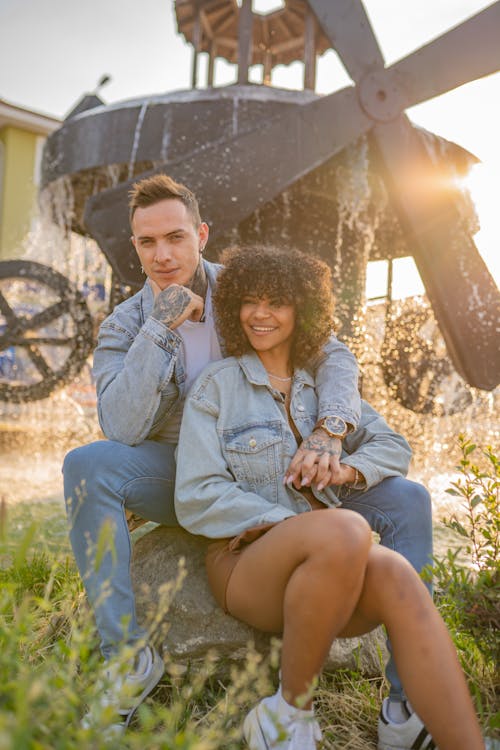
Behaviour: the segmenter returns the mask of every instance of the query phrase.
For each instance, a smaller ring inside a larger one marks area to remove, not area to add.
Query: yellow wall
[[[33,212],[36,206],[36,187],[34,183],[34,178],[37,138],[36,134],[10,126],[6,126],[0,132],[0,140],[3,145],[3,175],[0,175],[0,258],[4,259],[9,258],[19,257],[22,247],[22,241],[30,229]]]

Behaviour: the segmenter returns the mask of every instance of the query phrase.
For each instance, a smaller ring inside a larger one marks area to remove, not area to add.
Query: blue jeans
[[[174,511],[175,446],[148,440],[134,447],[105,439],[76,449],[66,456],[63,469],[66,504],[70,527],[70,539],[77,564],[95,615],[97,627],[101,637],[101,649],[105,658],[109,658],[123,641],[133,642],[144,635],[137,622],[130,572],[131,547],[124,509],[128,509],[146,519],[170,526],[178,526]],[[367,491],[351,491],[342,506],[359,512],[379,535],[381,544],[400,553],[419,571],[432,559],[432,524],[430,495],[423,486],[400,477],[391,477]],[[95,565],[95,548],[102,525],[106,519],[113,530],[112,547],[104,556],[97,569]],[[402,689],[392,656],[385,671],[391,686],[391,697],[401,697]]]
[[[67,454],[63,467],[65,500],[70,527],[70,539],[77,565],[96,619],[97,628],[101,637],[101,651],[107,660],[125,641],[132,643],[143,637],[144,633],[138,625],[130,571],[132,549],[125,513],[127,509],[148,520],[169,526],[178,526],[174,511],[175,446],[151,441],[132,446],[109,440],[102,440],[80,447]],[[96,545],[104,521],[112,529],[109,549],[96,567]]]

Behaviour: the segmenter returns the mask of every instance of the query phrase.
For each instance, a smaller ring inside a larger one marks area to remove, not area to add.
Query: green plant
[[[117,740],[106,736],[106,719],[100,728],[83,730],[80,718],[96,696],[96,677],[101,663],[93,620],[83,601],[82,585],[70,554],[62,506],[43,503],[0,507],[0,750],[98,750],[106,748],[137,750],[242,750],[241,725],[246,712],[262,695],[274,690],[278,665],[278,648],[276,644],[268,661],[250,648],[244,665],[223,668],[210,654],[204,663],[185,667],[166,660],[167,674],[154,693],[139,709],[130,731]],[[495,736],[495,704],[498,681],[495,668],[495,589],[498,585],[498,462],[490,450],[481,453],[481,469],[471,462],[476,449],[464,439],[460,478],[450,489],[469,509],[449,520],[450,528],[464,544],[462,553],[453,553],[436,564],[437,603],[456,642],[487,735]],[[341,670],[321,676],[315,700],[324,736],[322,750],[369,750],[376,747],[376,721],[382,697],[387,689],[381,676],[368,680],[357,670]],[[167,588],[149,628],[155,632],[173,589]],[[104,534],[98,543],[100,554],[109,548]]]
[[[499,509],[500,461],[491,446],[481,450],[471,441],[461,434],[458,439],[462,457],[457,468],[459,475],[446,492],[460,500],[460,508],[442,523],[460,539],[458,548],[447,552],[445,558],[435,558],[433,568],[426,571],[425,576],[433,576],[436,590],[435,596],[438,607],[447,624],[459,653],[477,704],[485,722],[491,730],[500,729],[500,717],[495,705],[499,686],[498,661],[500,650],[500,518]],[[472,460],[478,452],[478,460]]]
[[[458,441],[463,454],[458,469],[464,475],[451,485],[447,492],[451,495],[462,498],[462,506],[465,512],[465,522],[460,522],[455,513],[445,524],[467,540],[465,549],[470,556],[473,567],[478,571],[498,574],[500,559],[500,519],[499,510],[500,462],[490,446],[481,452],[486,461],[486,466],[480,466],[472,462],[470,456],[477,450],[477,446],[461,434]]]

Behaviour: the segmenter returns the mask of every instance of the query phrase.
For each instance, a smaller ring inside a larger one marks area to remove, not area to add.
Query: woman
[[[254,248],[228,252],[213,302],[217,321],[232,356],[207,368],[194,385],[186,402],[179,443],[176,488],[176,512],[180,523],[191,532],[213,540],[207,551],[207,569],[210,585],[219,604],[233,616],[260,630],[282,633],[281,684],[276,695],[264,698],[247,716],[242,730],[251,749],[313,750],[321,734],[312,709],[311,690],[334,638],[365,634],[381,623],[386,626],[407,695],[440,750],[477,750],[484,747],[474,709],[449,635],[418,575],[400,555],[372,543],[370,528],[360,515],[336,507],[351,487],[365,487],[401,472],[398,462],[404,467],[407,444],[364,402],[359,428],[344,439],[340,474],[331,478],[328,455],[322,456],[321,480],[315,487],[295,486],[283,473],[299,442],[316,427],[317,405],[313,382],[305,368],[318,354],[331,329],[333,309],[328,268],[322,262],[290,250]],[[380,743],[380,750],[397,746]]]

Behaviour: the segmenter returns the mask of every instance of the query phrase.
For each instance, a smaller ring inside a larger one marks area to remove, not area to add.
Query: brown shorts
[[[236,537],[216,540],[208,545],[205,560],[208,579],[211,590],[218,604],[229,614],[226,603],[226,593],[228,584],[233,571],[241,557],[241,552],[250,544],[263,535],[277,523],[269,523],[247,529]]]

